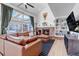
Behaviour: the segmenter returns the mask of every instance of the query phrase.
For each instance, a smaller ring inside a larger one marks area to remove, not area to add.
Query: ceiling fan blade
[[[34,6],[28,3],[26,3],[27,5],[33,8],[34,8]]]
[[[25,5],[25,8],[27,8],[27,5]]]

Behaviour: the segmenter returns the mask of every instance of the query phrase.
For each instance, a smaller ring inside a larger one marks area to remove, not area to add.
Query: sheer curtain
[[[1,27],[1,34],[6,34],[7,33],[5,29],[5,27],[6,29],[11,19],[12,15],[13,8],[7,6],[3,4],[1,6],[1,14],[2,18]]]

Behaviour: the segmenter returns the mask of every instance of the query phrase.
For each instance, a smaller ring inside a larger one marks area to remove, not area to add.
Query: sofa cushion
[[[29,36],[29,32],[25,32],[21,33],[15,33],[17,37],[20,36]]]
[[[27,36],[22,37],[24,38],[19,37],[21,38],[17,37],[17,38],[10,35],[8,35],[7,38],[7,40],[20,45],[25,45],[36,40],[38,38],[35,36],[31,37]]]
[[[34,37],[29,37],[28,40],[26,38],[25,41],[27,44],[32,42],[36,40],[37,40],[37,36],[32,36]]]
[[[7,40],[20,45],[25,45],[26,43],[23,39],[19,39],[17,36],[17,38],[10,35],[8,35],[7,38]]]

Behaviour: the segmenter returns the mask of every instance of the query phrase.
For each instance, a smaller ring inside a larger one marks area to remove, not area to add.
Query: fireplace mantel
[[[46,35],[54,35],[55,33],[55,27],[37,27],[36,30],[36,34],[38,35],[45,34],[44,32],[47,32],[45,31],[50,32]],[[39,33],[40,34],[38,34],[38,33]]]

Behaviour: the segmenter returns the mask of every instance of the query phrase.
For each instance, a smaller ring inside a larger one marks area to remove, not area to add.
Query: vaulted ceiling
[[[14,6],[15,7],[20,9],[25,12],[32,13],[30,14],[36,15],[42,10],[48,6],[49,6],[51,10],[55,17],[57,17],[68,16],[71,11],[75,5],[75,3],[29,3],[34,6],[34,8],[27,6],[27,8],[25,8],[25,4],[23,3],[9,3],[9,4]]]
[[[59,17],[68,16],[75,5],[75,3],[49,3],[49,6],[53,13],[55,17]]]
[[[34,6],[34,8],[31,7],[27,5],[27,8],[26,8],[24,3],[10,3],[5,5],[9,5],[10,6],[11,5],[24,11],[25,12],[32,13],[30,14],[37,15],[42,9],[46,8],[46,5],[48,4],[44,3],[29,3],[29,4]]]

